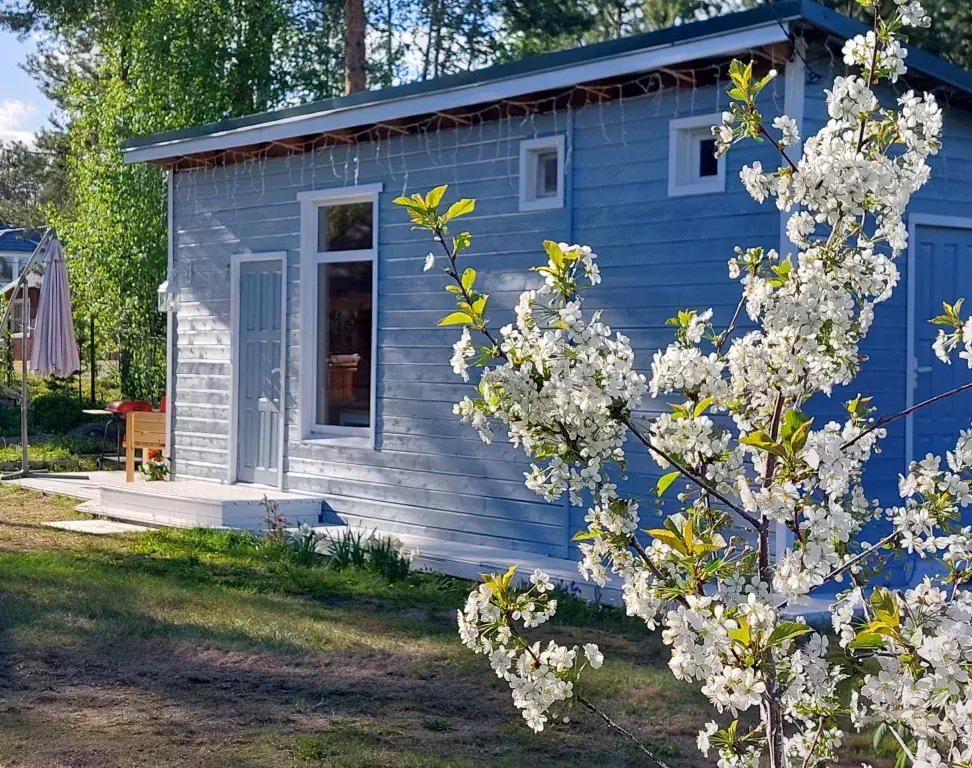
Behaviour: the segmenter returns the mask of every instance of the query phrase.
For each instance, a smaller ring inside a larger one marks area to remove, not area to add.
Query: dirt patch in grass
[[[119,550],[124,547],[125,537],[94,537],[89,535],[66,532],[44,527],[40,523],[63,520],[84,519],[90,516],[74,511],[80,500],[57,495],[48,495],[27,490],[11,485],[0,485],[0,552],[20,552],[28,549],[41,550],[53,549],[62,550]]]
[[[465,584],[441,577],[420,574],[392,586],[373,574],[263,561],[245,539],[163,533],[136,538],[83,536],[37,528],[40,521],[65,515],[67,504],[58,500],[0,488],[0,766],[35,768],[171,767],[176,768],[288,768],[306,766],[334,768],[512,768],[550,766],[617,768],[647,765],[643,757],[584,710],[576,710],[570,723],[534,736],[512,708],[508,692],[483,661],[460,646],[454,631],[454,606],[462,601]],[[700,693],[671,679],[661,641],[621,615],[572,605],[572,623],[550,626],[542,635],[571,643],[595,640],[604,648],[608,662],[587,677],[589,695],[653,747],[674,768],[711,765],[694,749],[695,733],[710,716]]]

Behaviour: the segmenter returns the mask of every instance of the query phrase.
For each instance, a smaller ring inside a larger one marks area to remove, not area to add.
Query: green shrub
[[[8,403],[0,403],[0,436],[16,436],[20,434],[20,409],[15,405]]]
[[[367,548],[363,531],[347,529],[335,536],[327,535],[329,542],[327,553],[332,565],[337,568],[363,567],[367,560]]]
[[[377,538],[370,538],[368,549],[368,564],[370,568],[392,583],[406,579],[409,575],[411,563],[411,558],[402,549],[400,543],[388,536]]]
[[[46,433],[63,434],[78,426],[83,422],[84,414],[75,396],[64,394],[55,394],[51,393],[38,396],[31,401],[28,412],[28,418],[32,430]]]
[[[327,555],[331,566],[339,569],[346,568],[364,568],[373,572],[390,582],[402,581],[410,576],[411,556],[404,551],[400,542],[389,536],[377,536],[373,531],[369,536],[360,530],[347,529],[334,536],[327,534],[328,542]]]

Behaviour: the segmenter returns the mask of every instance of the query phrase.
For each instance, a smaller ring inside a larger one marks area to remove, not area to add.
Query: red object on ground
[[[149,412],[153,410],[151,404],[145,401],[135,400],[122,400],[108,403],[105,407],[106,410],[119,414],[125,414],[131,412]]]

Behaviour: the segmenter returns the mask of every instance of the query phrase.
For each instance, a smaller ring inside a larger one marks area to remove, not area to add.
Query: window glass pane
[[[557,150],[544,150],[536,153],[536,185],[535,194],[536,198],[557,196],[558,186]]]
[[[718,175],[718,160],[715,155],[716,147],[716,142],[714,138],[709,138],[700,140],[699,147],[699,177],[710,177]]]
[[[372,261],[327,263],[318,265],[318,290],[319,304],[317,338],[318,346],[317,396],[317,423],[321,425],[370,427],[372,332]]]
[[[373,245],[373,203],[369,202],[322,206],[318,210],[318,252],[328,252],[371,249]]]

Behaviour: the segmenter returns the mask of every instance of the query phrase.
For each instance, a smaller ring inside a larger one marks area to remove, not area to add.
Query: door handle
[[[929,373],[933,370],[932,366],[920,366],[915,369],[916,374],[922,374]]]

